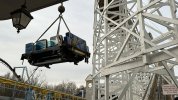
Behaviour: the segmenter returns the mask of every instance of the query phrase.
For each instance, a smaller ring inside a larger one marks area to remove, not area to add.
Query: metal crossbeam
[[[111,0],[95,0],[94,13],[94,38],[93,61],[93,90],[92,100],[158,100],[163,100],[163,98],[171,98],[171,96],[164,96],[161,91],[160,86],[166,84],[178,84],[176,80],[177,78],[174,74],[173,70],[176,65],[178,65],[178,31],[177,8],[178,8],[176,0]],[[134,70],[138,70],[140,68],[142,69],[135,73]],[[131,76],[135,76],[134,81]],[[155,91],[159,89],[159,92]],[[152,97],[149,95],[153,95]]]

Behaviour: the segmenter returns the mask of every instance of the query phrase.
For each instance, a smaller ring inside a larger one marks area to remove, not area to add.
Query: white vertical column
[[[144,19],[142,15],[142,13],[141,11],[138,15],[139,23],[140,33],[141,39],[140,43],[141,41],[141,52],[145,52],[146,47],[145,44],[144,40],[146,32],[145,34],[145,32]],[[138,4],[137,6],[138,12],[142,7],[143,5],[142,0],[137,0]],[[145,54],[141,57],[143,58],[143,62],[146,64],[147,63],[147,59]]]
[[[170,6],[172,17],[173,19],[177,20],[176,16],[177,18],[176,14],[177,10],[175,3],[176,5],[175,0],[170,0]],[[178,25],[174,25],[174,29],[176,37],[177,40],[178,38]]]
[[[92,100],[96,100],[96,91],[95,93],[96,89],[96,83],[95,76],[92,81]],[[92,75],[95,75],[96,71],[95,72],[96,68],[95,70],[96,67],[96,63],[95,61],[96,59],[96,55],[93,54],[92,64],[93,66],[92,71]],[[94,9],[94,26],[93,24],[94,28],[93,26],[94,29],[96,25],[97,21],[96,23],[97,19],[97,15],[96,10],[97,0],[95,0]],[[96,39],[94,38],[96,38],[93,34],[93,51],[95,49],[96,45],[95,46]],[[95,29],[94,30],[94,35],[96,31],[95,30]]]
[[[95,98],[96,96],[96,92],[95,94],[96,88],[95,83],[95,79],[93,79],[93,81],[92,85],[93,83],[92,88],[92,100],[93,100],[97,99]]]
[[[108,40],[106,36],[105,41],[105,67],[107,65],[108,53]],[[104,24],[105,34],[109,33],[108,32],[108,22],[106,18],[104,18]],[[105,0],[104,3],[104,9],[106,9],[105,12],[104,11],[104,16],[107,16],[107,12],[108,10],[106,8],[108,3],[108,0]]]
[[[108,75],[106,76],[105,77],[105,100],[109,100],[109,75]],[[106,36],[105,43],[105,65],[106,67],[108,60],[107,62],[108,58],[108,40]],[[105,34],[109,33],[108,32],[108,22],[106,18],[104,18],[104,24]],[[104,16],[107,16],[107,13],[108,9],[106,9],[108,4],[108,0],[104,0],[104,10],[105,8]]]
[[[132,87],[132,83],[129,89],[129,100],[133,100]],[[129,79],[131,79],[131,74],[129,72]]]
[[[108,75],[106,76],[105,77],[105,100],[109,100],[109,75]]]

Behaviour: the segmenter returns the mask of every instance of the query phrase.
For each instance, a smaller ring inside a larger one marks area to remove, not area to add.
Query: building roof
[[[5,20],[10,18],[10,13],[16,10],[17,9],[22,8],[20,7],[24,4],[25,0],[0,0],[0,20]],[[36,11],[50,6],[63,2],[68,0],[26,0],[26,2],[27,10],[31,12]]]

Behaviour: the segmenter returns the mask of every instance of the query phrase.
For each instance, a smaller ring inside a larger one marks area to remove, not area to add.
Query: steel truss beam
[[[177,77],[175,77],[173,69],[178,63],[178,27],[177,12],[178,4],[176,0],[95,0],[94,13],[94,19],[93,54],[93,92],[92,99],[95,100],[157,100],[161,100],[166,97],[161,94],[161,89],[160,89],[161,85],[166,84],[175,84],[178,88]],[[155,98],[151,97],[152,94]],[[155,90],[160,90],[159,92]]]

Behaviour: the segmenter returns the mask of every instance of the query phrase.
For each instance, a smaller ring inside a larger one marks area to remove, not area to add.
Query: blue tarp
[[[37,41],[35,46],[35,50],[40,50],[48,48],[47,47],[47,40],[46,39],[42,39],[44,40]]]
[[[86,41],[73,34],[68,32],[67,34],[66,32],[66,37],[64,39],[67,44],[75,47],[83,51],[87,51],[88,53],[88,47],[87,49]]]
[[[33,50],[34,43],[30,43],[26,44],[26,46],[25,53],[31,53]]]
[[[57,36],[54,36],[50,38],[50,41],[48,41],[45,39],[37,41],[36,44],[32,43],[30,43],[26,44],[26,53],[29,53],[33,51],[33,49],[36,50],[40,50],[45,49],[49,47],[53,47],[58,44]],[[73,34],[68,32],[64,38],[64,41],[66,44],[79,49],[80,50],[87,52],[89,52],[89,49],[87,45],[86,46],[86,41]],[[62,36],[58,37],[62,40],[60,41],[63,41],[63,37]]]

